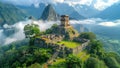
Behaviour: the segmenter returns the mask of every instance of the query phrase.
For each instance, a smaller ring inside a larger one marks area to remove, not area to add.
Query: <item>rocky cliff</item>
[[[41,19],[43,20],[54,21],[58,20],[58,15],[55,11],[51,4],[50,4],[47,6],[46,7],[43,12],[40,18]]]

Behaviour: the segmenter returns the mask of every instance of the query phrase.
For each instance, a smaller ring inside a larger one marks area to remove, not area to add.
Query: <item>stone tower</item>
[[[69,16],[67,15],[62,15],[61,18],[61,26],[68,27],[66,26],[70,26],[69,21]]]

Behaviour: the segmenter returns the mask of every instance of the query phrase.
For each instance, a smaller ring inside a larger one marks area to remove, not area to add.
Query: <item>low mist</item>
[[[55,24],[60,24],[60,21],[40,21],[42,20],[37,21],[33,20],[35,21],[29,20],[25,20],[27,21],[23,21],[17,22],[17,23],[13,25],[9,25],[5,24],[4,27],[5,28],[10,28],[14,27],[17,31],[17,32],[7,37],[8,36],[5,36],[4,32],[3,34],[4,30],[2,29],[0,29],[0,45],[6,45],[11,43],[17,41],[25,39],[24,31],[23,30],[25,25],[28,24],[32,23],[32,22],[39,25],[40,31],[44,31],[49,28],[54,24],[57,23]],[[109,21],[100,19],[101,18],[90,18],[92,19],[79,20],[81,21],[74,20],[70,20],[70,24],[74,24],[72,25],[77,24],[83,24],[86,25],[84,24],[90,25],[88,24],[93,25],[97,25],[107,27],[116,27],[120,25],[120,20]]]
[[[36,21],[26,20],[28,21],[23,21],[17,22],[17,23],[13,25],[9,25],[5,24],[4,27],[5,28],[9,28],[9,29],[13,27],[18,31],[12,35],[8,36],[9,37],[5,36],[6,35],[2,32],[5,30],[1,29],[0,30],[0,45],[6,45],[11,43],[17,41],[25,39],[25,37],[24,30],[23,30],[25,25],[30,24],[33,22],[34,23],[39,25],[40,29],[40,31],[43,31],[51,27],[53,24],[58,23],[59,25],[59,21],[53,22],[55,21],[48,21],[50,22],[46,21]]]

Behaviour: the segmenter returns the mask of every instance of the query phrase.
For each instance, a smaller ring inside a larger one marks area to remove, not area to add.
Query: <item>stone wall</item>
[[[88,39],[88,41],[83,43],[79,46],[75,48],[70,48],[63,46],[65,45],[60,45],[52,43],[46,43],[43,39],[37,38],[34,43],[35,43],[36,46],[43,48],[51,48],[53,51],[54,54],[57,50],[59,52],[58,56],[60,57],[64,57],[70,54],[77,54],[83,50],[88,46],[90,41]]]
[[[75,48],[72,49],[72,53],[75,54],[77,54],[83,50],[86,49],[86,48],[89,44],[90,41],[89,40],[83,43],[79,46]]]
[[[49,43],[53,43],[58,42],[63,40],[64,36],[64,35],[53,34],[50,34],[46,35],[42,35],[41,38],[45,40],[45,41]]]

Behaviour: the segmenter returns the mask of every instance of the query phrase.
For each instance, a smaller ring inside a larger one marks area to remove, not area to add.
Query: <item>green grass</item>
[[[63,44],[67,47],[70,48],[74,48],[80,45],[81,44],[76,42],[70,41],[63,41],[56,43],[60,45]]]
[[[27,68],[41,68],[41,65],[39,63],[35,63],[30,66]]]
[[[82,58],[81,59],[82,61],[86,61],[90,56],[91,55],[85,52],[87,51],[83,51],[79,53],[75,56]]]
[[[66,68],[66,66],[64,62],[65,62],[65,59],[57,59],[56,62],[52,62],[54,63],[50,66],[47,67],[49,68]]]
[[[61,63],[65,61],[65,59],[57,59],[56,62],[53,63],[53,65],[56,65]]]

